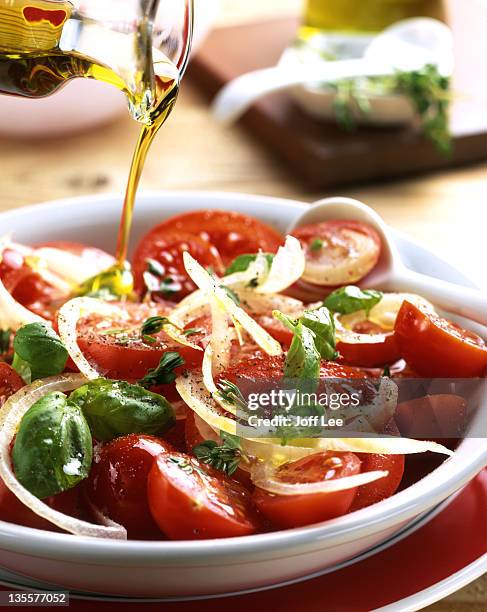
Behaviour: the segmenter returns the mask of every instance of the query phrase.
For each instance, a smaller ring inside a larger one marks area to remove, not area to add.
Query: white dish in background
[[[416,118],[415,110],[410,100],[405,96],[397,94],[383,95],[369,94],[365,97],[369,107],[368,113],[362,112],[356,103],[351,106],[352,115],[357,124],[376,126],[395,126],[411,124]],[[318,120],[336,122],[336,113],[335,109],[336,93],[332,88],[322,84],[304,85],[293,87],[290,92],[296,103],[308,114]],[[291,46],[283,53],[279,65],[292,67],[302,63],[301,52]],[[319,64],[324,61],[317,56],[312,60],[307,58],[307,61],[314,61]]]
[[[103,541],[45,532],[0,522],[0,556],[3,566],[9,571],[76,590],[128,596],[179,598],[251,589],[295,579],[336,565],[384,542],[422,514],[429,511],[463,486],[487,463],[487,449],[483,439],[470,439],[463,442],[454,456],[418,483],[380,503],[351,514],[315,526],[233,539],[187,542]],[[121,204],[120,196],[105,195],[78,198],[0,213],[1,232],[13,232],[17,241],[31,243],[57,239],[85,241],[109,250],[113,248]],[[205,208],[221,208],[239,211],[256,216],[282,230],[306,208],[304,203],[274,198],[220,193],[161,192],[139,195],[134,230],[134,243],[150,228],[167,216],[190,210]],[[413,269],[468,286],[467,279],[439,258],[407,239],[393,233],[405,263]]]

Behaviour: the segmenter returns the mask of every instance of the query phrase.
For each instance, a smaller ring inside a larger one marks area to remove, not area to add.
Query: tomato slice
[[[125,527],[130,537],[137,538],[160,538],[161,534],[150,512],[147,499],[147,477],[156,457],[161,453],[171,452],[172,448],[169,443],[153,436],[133,434],[116,439],[100,447],[95,447],[95,457],[86,487],[89,500],[108,517]]]
[[[391,496],[396,492],[401,482],[404,472],[404,468],[405,462],[404,455],[362,454],[357,454],[361,462],[361,472],[382,471],[389,471],[388,476],[362,486],[358,487],[356,495],[351,506],[350,511],[358,510],[362,508],[367,507]]]
[[[395,337],[402,356],[411,367],[419,374],[426,377],[463,378],[482,376],[486,374],[487,368],[487,346],[484,340],[475,333],[465,330],[453,323],[432,313],[423,311],[409,302],[405,301],[398,314],[395,325]]]
[[[8,364],[4,362],[0,362],[0,408],[8,398],[19,390],[24,386],[24,382],[15,370]]]
[[[400,352],[397,345],[394,332],[386,332],[379,326],[369,321],[366,320],[354,326],[353,330],[349,333],[345,333],[341,335],[341,339],[337,342],[337,349],[340,355],[339,361],[350,365],[370,368],[392,364],[396,362],[400,359]]]
[[[171,539],[190,539],[219,538],[249,535],[257,531],[259,524],[249,493],[241,484],[203,465],[191,456],[179,453],[160,454],[149,473],[148,486],[149,507],[156,522],[164,533]]]
[[[338,286],[357,282],[364,278],[375,266],[379,260],[381,249],[381,239],[375,229],[368,225],[360,222],[343,220],[331,220],[325,222],[303,226],[293,231],[294,236],[299,239],[305,251],[306,257],[306,267],[302,279],[307,282],[322,286]]]
[[[149,290],[143,275],[147,273],[155,287],[160,287],[161,291],[155,290],[149,291],[152,298],[156,300],[167,298],[178,301],[195,290],[196,286],[188,276],[186,272],[183,260],[183,253],[188,252],[202,265],[220,275],[224,273],[224,267],[217,249],[207,240],[201,237],[182,230],[178,231],[174,230],[156,233],[157,227],[139,243],[133,259],[133,268],[135,284],[135,288],[139,295],[143,295]],[[156,261],[160,266],[160,273],[149,272],[148,260]]]
[[[294,495],[278,495],[256,488],[253,495],[254,502],[261,513],[275,525],[282,528],[298,527],[320,522],[343,515],[349,510],[356,494],[356,488],[335,492]],[[341,453],[325,452],[312,455],[283,465],[277,470],[276,477],[283,482],[293,484],[300,484],[332,480],[350,476],[360,473],[361,463],[357,456],[352,453]]]
[[[140,336],[140,329],[143,322],[149,317],[158,315],[162,316],[167,315],[171,307],[167,304],[150,304],[124,303],[120,305],[123,311],[128,314],[128,319],[109,319],[96,315],[91,315],[81,320],[78,324],[78,342],[81,350],[87,359],[95,365],[97,369],[107,377],[128,380],[137,380],[143,377],[149,369],[157,366],[163,354],[168,351],[177,351],[185,360],[186,366],[191,367],[201,363],[203,352],[180,344],[174,341],[162,331],[154,337],[155,343],[144,342]]]

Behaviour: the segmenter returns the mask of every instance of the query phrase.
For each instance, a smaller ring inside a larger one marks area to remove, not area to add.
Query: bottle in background
[[[299,40],[303,43],[310,43],[315,49],[319,47],[333,59],[333,56],[346,57],[360,55],[363,47],[367,45],[371,37],[390,25],[403,19],[422,16],[430,17],[445,20],[445,13],[443,0],[305,0],[305,9],[303,21],[299,34]]]

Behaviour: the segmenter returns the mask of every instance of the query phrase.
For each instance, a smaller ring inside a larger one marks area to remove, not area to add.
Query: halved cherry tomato
[[[378,262],[381,250],[381,242],[380,237],[376,230],[368,225],[357,221],[337,220],[331,220],[325,222],[303,226],[293,231],[293,235],[300,240],[306,255],[306,268],[302,278],[304,282],[325,286],[338,286],[357,282],[364,278],[375,266]]]
[[[404,472],[404,468],[405,462],[404,455],[396,455],[368,454],[362,453],[357,455],[361,462],[361,472],[382,471],[389,471],[388,476],[362,486],[358,487],[356,495],[349,510],[354,511],[369,506],[393,495],[400,485]]]
[[[295,495],[278,495],[256,488],[253,495],[254,502],[262,514],[278,527],[285,528],[299,527],[323,521],[343,515],[349,510],[356,494],[356,488],[330,493],[322,493]],[[277,470],[276,477],[284,483],[299,484],[333,480],[354,475],[360,473],[361,464],[359,458],[354,453],[341,453],[325,452],[312,455],[283,465]]]
[[[0,408],[8,398],[19,390],[24,386],[24,381],[10,365],[4,362],[0,362]]]
[[[196,539],[229,537],[249,535],[255,532],[259,526],[258,518],[253,507],[250,494],[241,484],[202,464],[193,457],[179,453],[160,454],[149,473],[148,486],[149,507],[156,522],[164,533],[171,539]]]
[[[339,361],[349,365],[371,368],[396,363],[400,358],[400,352],[397,346],[394,332],[386,332],[380,327],[369,321],[366,320],[353,327],[353,333],[349,334],[337,342],[337,349],[340,355]]]
[[[129,536],[139,538],[160,537],[160,532],[150,513],[147,498],[147,477],[156,457],[161,453],[171,452],[172,448],[170,444],[158,438],[147,435],[131,434],[116,439],[100,447],[95,447],[95,457],[86,487],[89,500],[108,517],[121,524],[127,529]]]
[[[463,378],[482,376],[486,374],[487,368],[487,346],[484,340],[474,333],[463,329],[450,321],[428,312],[424,312],[409,302],[405,301],[398,314],[395,325],[395,337],[402,356],[411,367],[422,376],[430,377]]]
[[[211,268],[216,274],[223,274],[224,267],[217,249],[208,241],[185,230],[156,233],[154,229],[150,234],[141,241],[135,253],[133,261],[133,268],[136,291],[143,296],[148,290],[144,278],[144,273],[148,271],[148,260],[154,260],[158,262],[164,272],[164,277],[153,276],[156,285],[163,283],[163,291],[152,291],[151,295],[154,300],[168,298],[178,301],[196,289],[195,285],[186,273],[183,260],[183,253],[188,252],[202,265],[207,268]]]
[[[144,342],[140,336],[140,329],[142,324],[147,318],[157,315],[163,316],[168,314],[170,307],[166,304],[149,304],[125,303],[121,305],[123,311],[128,314],[128,319],[109,319],[96,315],[91,315],[81,320],[78,324],[78,342],[81,350],[87,359],[95,365],[99,372],[110,378],[115,378],[127,380],[137,380],[143,377],[149,369],[157,366],[163,354],[168,351],[176,351],[185,359],[186,365],[190,367],[201,363],[203,352],[180,344],[174,341],[163,332],[154,336],[155,342]]]
[[[442,440],[449,439],[456,439],[462,436],[467,425],[466,418],[467,403],[464,397],[452,394],[434,394],[398,403],[394,417],[401,432],[404,437]]]

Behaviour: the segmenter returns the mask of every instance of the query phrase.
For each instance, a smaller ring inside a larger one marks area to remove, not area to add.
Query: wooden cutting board
[[[280,93],[259,101],[240,121],[268,146],[270,153],[281,159],[310,186],[321,188],[373,180],[395,178],[487,159],[487,107],[484,100],[462,99],[454,103],[452,113],[452,131],[454,138],[454,154],[449,157],[443,156],[412,127],[387,128],[361,127],[351,133],[346,133],[334,124],[317,121],[300,110],[288,95]],[[189,71],[189,77],[211,98],[228,81],[248,71],[275,65],[283,51],[292,41],[297,29],[297,21],[294,17],[271,20],[215,29],[193,59]]]

